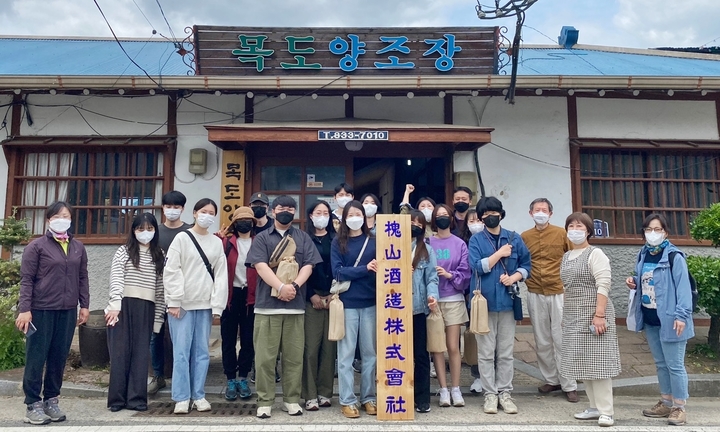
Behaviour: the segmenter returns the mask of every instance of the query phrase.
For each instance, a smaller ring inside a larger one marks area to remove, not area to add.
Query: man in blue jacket
[[[469,259],[473,274],[471,281],[471,290],[479,286],[482,294],[487,300],[490,332],[486,335],[477,335],[479,369],[483,388],[485,392],[484,412],[490,414],[498,413],[498,402],[506,414],[517,414],[517,407],[511,397],[514,368],[513,352],[515,335],[514,292],[517,288],[517,283],[526,279],[530,273],[531,267],[530,254],[520,235],[500,227],[500,221],[506,216],[501,203],[496,197],[484,197],[477,203],[476,210],[485,225],[485,230],[471,237],[469,245]]]

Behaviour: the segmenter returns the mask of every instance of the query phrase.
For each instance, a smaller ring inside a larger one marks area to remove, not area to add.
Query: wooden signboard
[[[414,378],[413,333],[411,223],[409,215],[378,215],[376,220],[377,232],[376,238],[377,246],[377,404],[379,420],[414,420]]]
[[[194,26],[193,42],[197,75],[242,75],[247,76],[270,75],[324,75],[367,74],[387,75],[498,74],[497,50],[499,33],[497,27],[412,28],[260,28],[209,26]]]
[[[245,205],[244,195],[245,169],[245,152],[242,150],[224,150],[222,154],[222,163],[221,168],[222,179],[221,183],[220,226],[229,226],[233,213],[238,208]]]

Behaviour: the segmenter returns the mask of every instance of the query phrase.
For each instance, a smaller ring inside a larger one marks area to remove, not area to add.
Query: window
[[[720,200],[720,163],[717,150],[711,151],[700,149],[689,151],[687,147],[698,146],[694,143],[685,143],[684,148],[663,148],[658,143],[650,142],[649,148],[622,148],[622,144],[615,141],[612,149],[606,148],[579,148],[579,177],[574,184],[580,188],[579,198],[581,209],[595,219],[607,223],[608,237],[637,239],[640,235],[643,218],[654,211],[666,215],[673,238],[690,239],[689,223],[697,212]]]

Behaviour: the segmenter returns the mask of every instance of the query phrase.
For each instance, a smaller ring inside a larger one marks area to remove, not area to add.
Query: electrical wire
[[[132,0],[135,5],[145,19],[153,30],[153,35],[157,32],[154,26],[150,21],[146,15],[140,7],[135,0]]]
[[[575,52],[571,49],[565,49],[569,52],[574,55],[587,64],[596,70],[602,75],[607,75],[603,71],[587,60],[583,58],[580,54]],[[526,28],[533,30],[551,41],[553,44],[557,44],[556,40],[553,39],[546,34],[542,32],[535,28],[528,25],[525,25]]]
[[[161,5],[159,0],[155,0],[160,10],[161,14],[167,25],[169,31],[172,38],[173,42],[177,42],[177,39],[173,30],[172,29],[163,9],[162,5]]]

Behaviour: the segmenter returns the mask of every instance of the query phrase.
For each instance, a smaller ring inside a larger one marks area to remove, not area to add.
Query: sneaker
[[[686,424],[686,413],[684,409],[679,407],[672,407],[670,413],[668,417],[668,425],[674,425],[678,426]]]
[[[478,365],[471,365],[471,376],[475,378],[480,378],[479,370]]]
[[[366,412],[369,415],[377,415],[377,409],[376,402],[374,401],[368,401],[362,405],[362,407]]]
[[[148,387],[147,391],[148,395],[155,395],[161,389],[165,388],[166,386],[166,382],[164,377],[160,376],[154,376],[148,386]]]
[[[582,412],[574,414],[574,418],[580,420],[595,420],[600,418],[600,414],[598,410],[595,408],[589,408],[587,409],[586,409]]]
[[[453,404],[453,406],[458,407],[463,407],[465,404],[461,391],[459,387],[453,387],[451,390],[451,396]]]
[[[251,383],[255,384],[255,369],[253,364],[253,367],[248,377],[248,379]]]
[[[225,393],[225,399],[229,401],[233,401],[237,399],[238,394],[237,393],[237,383],[235,379],[230,379],[227,381],[227,385]]]
[[[359,411],[355,405],[341,405],[341,413],[347,418],[356,418],[360,417]]]
[[[614,425],[614,420],[612,416],[604,415],[600,415],[599,419],[598,420],[598,425],[602,427],[609,427]]]
[[[188,414],[190,410],[190,400],[186,400],[175,403],[174,414]]]
[[[197,410],[199,412],[206,412],[211,411],[211,404],[204,398],[200,398],[202,399],[196,400],[193,403],[193,408]]]
[[[247,399],[251,397],[252,396],[252,392],[249,386],[247,379],[243,378],[236,380],[236,387],[239,393],[240,398],[243,399]]]
[[[278,383],[281,381],[281,376],[276,366],[275,373],[275,382]]]
[[[424,403],[417,404],[415,408],[418,413],[427,413],[431,411],[431,408],[429,403],[426,402]]]
[[[288,412],[289,415],[294,416],[298,416],[303,414],[303,410],[302,409],[298,403],[288,403],[284,402],[283,405],[282,410],[286,412]]]
[[[354,372],[360,374],[362,369],[362,364],[361,360],[355,359],[352,363],[352,368]]]
[[[476,378],[470,388],[470,392],[473,393],[478,394],[482,393],[483,389],[482,388],[482,382],[480,378]]]
[[[516,404],[514,403],[510,393],[508,392],[503,392],[500,396],[499,400],[499,404],[502,406],[503,410],[506,414],[517,414],[518,410]]]
[[[330,407],[332,406],[332,402],[331,399],[320,395],[318,397],[319,406],[322,407]]]
[[[319,409],[319,403],[317,399],[310,399],[305,402],[305,410],[308,411],[318,411]]]
[[[58,403],[59,402],[57,397],[47,399],[44,403],[43,409],[45,414],[50,418],[52,422],[61,422],[66,420],[66,416],[64,412],[59,408]]]
[[[485,413],[490,414],[497,414],[498,410],[498,399],[497,395],[493,394],[486,394],[485,397],[483,409]]]
[[[432,378],[436,378],[437,376],[437,374],[434,363],[431,360],[430,365],[430,377]]]
[[[651,408],[642,410],[642,413],[644,416],[654,418],[665,418],[669,416],[671,412],[672,408],[671,406],[666,406],[662,399]]]
[[[447,388],[441,388],[439,391],[439,406],[442,407],[448,407],[452,404],[451,403],[450,393]]]
[[[32,404],[27,405],[26,415],[23,420],[25,423],[29,423],[35,425],[42,425],[51,423],[51,419],[44,411],[44,405],[42,401],[38,401]]]
[[[271,416],[271,412],[272,408],[271,406],[261,406],[263,407],[258,407],[256,413],[256,417],[263,419],[272,417]]]

